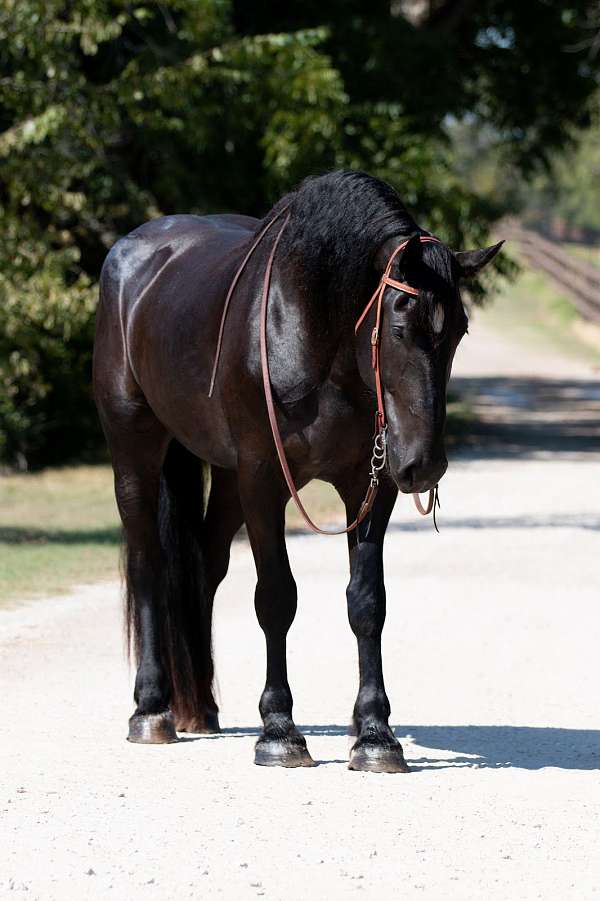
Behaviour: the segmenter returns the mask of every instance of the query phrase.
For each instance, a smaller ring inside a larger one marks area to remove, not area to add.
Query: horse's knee
[[[346,591],[347,599],[348,616],[351,628],[357,637],[374,637],[381,634],[385,618],[385,591],[382,566],[380,553],[373,546],[363,545],[355,554],[352,563],[352,575]]]
[[[269,570],[265,573],[261,573],[257,583],[255,595],[255,607],[259,623],[264,632],[276,632],[286,634],[294,619],[297,607],[297,590],[296,583],[290,570]]]
[[[382,631],[385,619],[385,598],[377,592],[361,592],[355,593],[349,588],[347,592],[348,612],[349,622],[353,632],[357,638],[371,638],[380,636]]]

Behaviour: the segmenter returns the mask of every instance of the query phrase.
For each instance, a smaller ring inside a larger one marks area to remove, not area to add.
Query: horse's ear
[[[470,278],[478,274],[496,255],[503,245],[504,241],[498,243],[486,248],[467,251],[457,252],[454,255],[459,265],[461,277]]]
[[[401,268],[404,267],[421,259],[422,247],[418,234],[414,234],[407,239],[401,236],[396,236],[389,239],[380,247],[376,254],[375,261],[375,266],[378,272],[381,272],[385,269],[390,258],[396,249],[403,241],[407,242],[404,248],[396,255],[395,260]]]

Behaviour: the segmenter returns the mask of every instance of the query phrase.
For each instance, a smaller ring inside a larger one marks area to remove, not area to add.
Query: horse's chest
[[[286,434],[285,451],[304,479],[317,478],[333,479],[341,472],[359,463],[370,450],[369,420],[363,411],[359,411],[338,391],[326,390],[299,405],[304,413],[304,418],[296,412],[295,422]]]

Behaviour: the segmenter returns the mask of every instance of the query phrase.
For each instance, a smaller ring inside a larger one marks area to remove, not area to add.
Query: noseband
[[[235,274],[226,296],[222,313],[208,395],[212,397],[218,367],[227,313],[235,288],[251,256],[273,224],[287,211],[286,216],[275,238],[267,263],[263,280],[260,317],[260,351],[264,393],[270,425],[281,468],[290,493],[302,517],[310,529],[320,534],[333,535],[349,533],[358,527],[372,509],[379,485],[379,474],[386,464],[387,456],[387,429],[380,366],[380,333],[383,299],[386,288],[391,287],[414,296],[420,295],[418,289],[389,277],[395,257],[406,247],[410,239],[403,241],[391,255],[376,290],[354,326],[356,335],[372,308],[376,304],[376,320],[371,336],[371,361],[374,372],[377,402],[373,450],[371,459],[370,484],[355,520],[344,529],[330,530],[321,528],[312,521],[300,499],[287,460],[277,420],[270,379],[268,359],[267,331],[268,301],[273,264],[279,242],[291,218],[287,206],[280,210],[259,232]],[[437,489],[430,489],[427,504],[423,505],[418,494],[413,494],[415,506],[422,515],[428,515],[434,508],[437,497]],[[436,237],[419,235],[420,242],[441,243]]]

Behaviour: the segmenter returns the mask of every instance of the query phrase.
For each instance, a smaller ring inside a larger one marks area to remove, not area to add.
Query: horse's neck
[[[357,369],[352,318],[347,315],[343,318],[326,306],[335,300],[329,296],[313,296],[310,287],[302,284],[302,276],[290,268],[283,273],[275,273],[270,291],[268,328],[269,366],[274,386],[282,402],[292,403],[317,390],[331,380],[340,386],[357,378]]]

